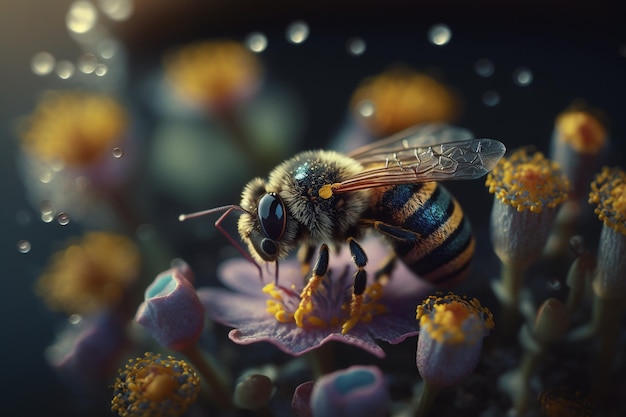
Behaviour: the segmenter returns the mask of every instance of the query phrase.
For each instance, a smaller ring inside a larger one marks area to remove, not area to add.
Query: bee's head
[[[238,230],[241,238],[247,245],[252,256],[258,261],[273,262],[286,256],[291,249],[295,247],[296,224],[290,215],[284,200],[280,192],[267,190],[266,184],[260,177],[248,182],[242,193],[241,206],[245,212],[239,217]]]

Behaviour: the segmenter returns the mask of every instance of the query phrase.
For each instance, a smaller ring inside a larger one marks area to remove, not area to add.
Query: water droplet
[[[70,223],[70,217],[67,213],[63,212],[59,212],[57,215],[57,221],[60,225],[64,226]]]
[[[450,42],[452,34],[450,29],[447,25],[443,24],[436,24],[431,27],[428,32],[428,38],[430,42],[438,46],[442,46]]]
[[[97,10],[93,4],[84,0],[80,0],[73,3],[70,7],[66,15],[66,26],[72,33],[83,34],[89,32],[95,25],[97,21]]]
[[[94,73],[98,76],[102,76],[106,75],[108,71],[108,67],[106,64],[100,63],[101,64],[97,64],[94,70]]]
[[[50,53],[46,52],[39,52],[34,55],[31,60],[31,69],[34,74],[43,76],[49,74],[54,70],[55,64],[55,58]]]
[[[84,54],[78,59],[77,66],[80,71],[85,74],[89,74],[93,73],[98,63],[97,57],[91,53]]]
[[[484,93],[482,97],[483,103],[487,106],[492,107],[498,105],[500,102],[500,95],[497,91],[489,90]]]
[[[49,184],[52,179],[53,175],[51,170],[47,168],[42,168],[39,173],[38,176],[39,181],[44,184]]]
[[[60,79],[68,79],[73,75],[75,71],[75,67],[73,63],[69,61],[65,60],[64,60],[57,62],[56,69],[56,73]]]
[[[54,218],[54,215],[51,213],[42,213],[41,216],[41,220],[45,223],[51,223]]]
[[[559,279],[555,278],[551,278],[546,281],[546,285],[549,290],[551,290],[556,291],[561,289],[561,282]]]
[[[124,153],[123,149],[119,148],[120,147],[115,147],[114,149],[113,147],[112,153],[114,158],[119,158],[123,157]]]
[[[357,56],[361,55],[365,52],[366,48],[366,43],[362,38],[358,37],[354,37],[349,39],[346,45],[347,51],[350,55]]]
[[[288,41],[295,44],[299,44],[303,42],[308,38],[309,34],[309,28],[307,24],[303,21],[295,21],[288,26],[286,32],[286,36]]]
[[[132,1],[126,0],[99,0],[98,3],[102,11],[109,17],[114,20],[121,21],[129,18],[132,14],[134,7]]]
[[[117,42],[113,39],[104,39],[98,43],[97,48],[98,54],[104,59],[110,59],[114,57],[118,51],[119,47]]]
[[[475,71],[479,76],[484,77],[490,77],[495,71],[494,65],[492,61],[488,59],[485,58],[477,60],[474,66]]]
[[[54,209],[53,207],[53,203],[48,200],[44,200],[40,202],[40,206],[39,206],[41,214],[52,214]]]
[[[82,316],[79,314],[73,314],[68,317],[68,322],[73,325],[78,325],[82,320]]]
[[[259,32],[253,32],[248,35],[245,40],[245,43],[250,50],[257,53],[263,52],[267,47],[268,44],[267,37],[263,34]]]
[[[19,252],[24,254],[29,252],[31,249],[31,245],[29,241],[27,240],[19,240],[17,243],[17,248]]]
[[[516,85],[521,86],[527,86],[531,84],[533,79],[533,74],[528,68],[524,67],[519,67],[514,70],[513,75],[513,80]]]
[[[375,103],[370,100],[363,100],[357,104],[357,111],[359,115],[365,118],[367,118],[372,117],[375,113],[376,109],[375,108]]]

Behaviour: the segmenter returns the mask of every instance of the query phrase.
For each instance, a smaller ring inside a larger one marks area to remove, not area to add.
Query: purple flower
[[[190,274],[191,270],[183,263],[159,274],[145,292],[145,300],[140,306],[136,313],[135,320],[149,331],[157,342],[163,346],[176,350],[183,350],[197,342],[204,324],[204,313],[203,308],[197,297],[194,286],[185,274]]]
[[[375,280],[373,276],[389,253],[389,249],[376,239],[367,239],[363,246],[369,258],[368,269],[368,284],[364,293],[363,303],[354,326],[342,331],[342,327],[349,319],[353,324],[356,317],[350,317],[353,280],[351,271],[355,269],[347,249],[330,257],[330,269],[320,285],[312,290],[310,301],[304,310],[301,306],[302,293],[305,283],[300,265],[294,259],[280,263],[280,274],[277,286],[273,282],[273,277],[266,277],[260,282],[258,271],[253,265],[243,260],[229,260],[221,266],[220,277],[223,283],[233,291],[219,288],[202,288],[196,291],[208,314],[214,321],[236,328],[229,333],[230,339],[239,344],[248,344],[267,340],[287,353],[298,356],[333,340],[357,346],[379,357],[384,357],[384,352],[374,340],[378,339],[396,344],[418,333],[418,325],[414,313],[417,302],[431,289],[430,285],[417,279],[404,265],[398,263],[392,275]]]

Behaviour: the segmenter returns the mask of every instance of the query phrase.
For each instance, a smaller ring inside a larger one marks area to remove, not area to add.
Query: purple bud
[[[155,340],[162,346],[175,350],[181,351],[196,343],[204,324],[204,309],[191,282],[183,275],[179,269],[173,268],[158,275],[150,286],[146,289],[145,300],[140,306],[134,319],[149,331]]]

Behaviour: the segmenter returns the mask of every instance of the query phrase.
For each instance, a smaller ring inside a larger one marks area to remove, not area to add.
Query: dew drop
[[[375,113],[376,110],[374,102],[370,100],[362,100],[362,101],[358,103],[356,108],[359,115],[365,118],[367,118],[372,117]]]
[[[97,64],[94,70],[94,73],[98,76],[102,76],[106,75],[108,71],[108,67],[106,64],[100,63],[101,64]]]
[[[546,281],[546,287],[550,290],[556,291],[561,289],[561,282],[559,279],[555,278],[551,278]]]
[[[94,72],[98,63],[97,57],[91,53],[86,53],[81,56],[78,60],[77,65],[79,71],[85,74],[90,74]]]
[[[27,240],[19,240],[17,243],[17,248],[19,252],[24,254],[29,252],[31,249],[31,245],[29,241]]]
[[[123,157],[124,153],[123,149],[118,147],[114,147],[112,151],[113,157],[118,159],[122,157]]]
[[[57,221],[60,225],[64,226],[70,223],[70,217],[67,213],[63,212],[59,212],[57,215]]]
[[[39,206],[41,214],[52,214],[53,212],[53,205],[51,201],[47,200],[44,200],[40,202],[40,206]]]
[[[71,33],[82,34],[89,32],[95,25],[97,21],[97,10],[93,4],[84,0],[80,0],[73,3],[70,7],[66,15],[66,26]]]
[[[114,57],[118,51],[119,47],[117,42],[113,39],[104,39],[98,43],[97,47],[97,51],[100,57],[104,59],[110,59]]]
[[[46,52],[39,52],[34,55],[31,60],[31,69],[34,74],[42,76],[50,74],[54,70],[55,66],[55,58],[50,53]]]
[[[42,168],[44,169],[41,169],[38,175],[38,178],[41,183],[46,184],[50,183],[52,179],[53,175],[51,170],[46,168]]]
[[[475,72],[480,76],[486,78],[492,76],[495,71],[494,65],[492,61],[488,59],[484,58],[476,61],[474,68]]]
[[[307,24],[303,21],[299,20],[292,23],[288,26],[286,32],[286,36],[288,41],[295,44],[299,44],[303,42],[308,38],[309,34],[309,28]]]
[[[68,79],[73,75],[75,71],[75,67],[73,63],[69,61],[65,60],[64,60],[57,62],[56,69],[56,73],[60,79]]]
[[[42,213],[41,216],[41,220],[45,223],[51,223],[54,218],[54,215],[51,213]]]
[[[68,322],[73,325],[78,325],[82,320],[82,316],[79,314],[73,314],[68,317]]]
[[[250,50],[257,53],[263,52],[267,47],[268,44],[267,37],[263,34],[259,32],[253,32],[248,35],[245,40],[245,43]]]
[[[527,86],[531,84],[533,79],[533,74],[528,68],[524,67],[519,67],[514,70],[513,75],[513,80],[516,85],[521,86]]]
[[[365,42],[362,38],[358,37],[354,37],[350,39],[349,39],[346,46],[347,50],[350,55],[357,56],[361,55],[365,52],[366,48],[366,44]]]
[[[428,38],[433,45],[441,46],[445,45],[450,42],[452,34],[450,29],[447,25],[443,24],[436,24],[431,27],[428,32]]]
[[[497,91],[489,90],[484,93],[482,97],[482,101],[486,106],[493,107],[499,104],[500,102],[500,95]]]

